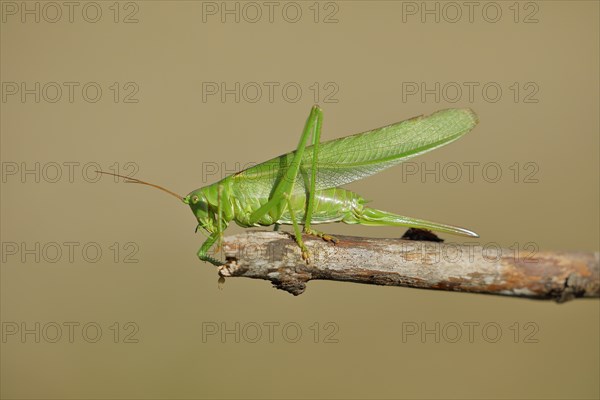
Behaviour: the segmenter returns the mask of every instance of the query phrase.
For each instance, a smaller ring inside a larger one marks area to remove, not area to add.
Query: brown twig
[[[219,275],[226,277],[244,277],[269,280],[278,288],[296,295],[303,293],[309,280],[319,279],[394,286],[513,296],[541,299],[551,299],[561,302],[581,297],[600,298],[599,253],[548,251],[539,252],[525,251],[517,252],[492,246],[483,247],[478,245],[427,242],[409,240],[337,236],[340,240],[336,246],[317,238],[305,237],[305,242],[313,257],[309,265],[302,261],[299,248],[288,234],[276,232],[250,231],[245,233],[224,238],[223,249],[227,263],[219,268]]]

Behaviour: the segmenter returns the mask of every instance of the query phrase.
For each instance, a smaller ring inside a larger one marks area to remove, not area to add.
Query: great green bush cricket
[[[398,215],[368,207],[365,200],[357,194],[338,186],[367,177],[415,156],[422,154],[452,142],[471,130],[478,122],[476,114],[471,109],[448,109],[439,111],[427,116],[420,116],[370,131],[321,143],[320,138],[323,114],[319,106],[313,106],[311,110],[296,150],[229,176],[216,183],[193,191],[186,196],[181,196],[160,186],[136,179],[106,172],[97,172],[124,178],[129,182],[144,184],[163,190],[189,205],[198,222],[197,227],[208,232],[208,238],[202,245],[197,254],[200,259],[218,266],[223,263],[207,254],[211,247],[222,238],[223,232],[232,220],[242,227],[293,225],[295,240],[301,250],[302,258],[309,264],[311,256],[302,239],[302,233],[317,236],[334,243],[337,239],[312,228],[312,224],[339,222],[376,226],[398,226],[419,228],[472,237],[479,237],[475,232],[462,228]]]

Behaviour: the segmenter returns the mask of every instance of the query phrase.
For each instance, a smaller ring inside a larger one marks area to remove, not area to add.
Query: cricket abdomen
[[[315,192],[313,211],[311,220],[311,224],[316,224],[336,222],[342,221],[350,216],[358,209],[362,209],[362,205],[365,200],[357,194],[353,192],[339,188],[332,188],[330,189],[320,190]],[[303,223],[306,209],[306,196],[294,196],[291,200],[294,210],[295,217],[299,223]],[[280,224],[292,224],[291,216],[287,207],[277,222]]]
[[[354,192],[338,188],[331,188],[329,189],[315,191],[313,212],[311,220],[311,224],[328,223],[342,221],[351,217],[356,210],[361,210],[364,199]],[[247,197],[242,198],[237,196],[234,201],[235,215],[234,219],[237,224],[244,227],[257,226],[267,226],[275,224],[284,224],[288,225],[292,224],[291,214],[287,202],[282,200],[282,208],[276,211],[276,207],[265,215],[253,225],[248,225],[249,218],[253,211],[257,210],[269,200],[266,198]],[[294,212],[294,216],[299,224],[303,224],[306,210],[307,195],[293,195],[290,200]]]

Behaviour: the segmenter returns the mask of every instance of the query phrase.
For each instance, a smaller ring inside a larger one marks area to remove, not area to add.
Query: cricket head
[[[192,191],[183,198],[183,202],[189,205],[198,222],[198,226],[212,234],[215,230],[214,215],[210,210],[207,194],[203,188]]]

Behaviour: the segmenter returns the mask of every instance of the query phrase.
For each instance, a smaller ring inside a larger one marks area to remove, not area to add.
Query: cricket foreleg
[[[198,251],[197,254],[201,261],[207,261],[211,263],[216,266],[223,265],[223,263],[207,254],[212,246],[219,238],[219,233],[215,232],[216,233],[211,233],[207,240],[203,243],[201,247]]]

